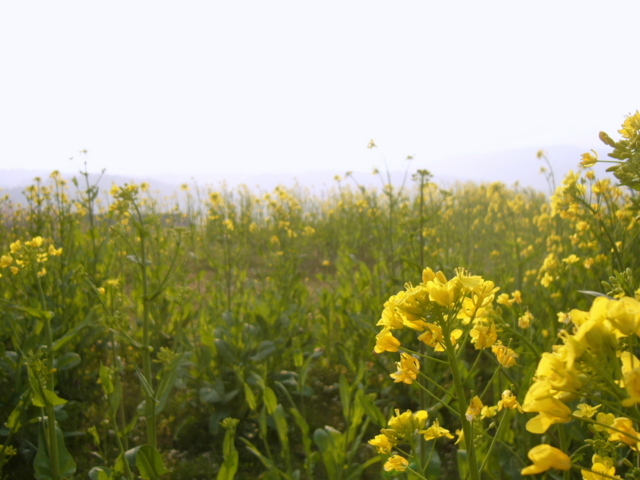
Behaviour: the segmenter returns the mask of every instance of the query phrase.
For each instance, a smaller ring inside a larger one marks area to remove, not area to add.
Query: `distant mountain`
[[[550,191],[546,178],[540,171],[541,167],[548,168],[546,161],[536,158],[537,148],[525,148],[484,154],[459,156],[438,160],[413,160],[407,172],[395,171],[389,173],[392,183],[400,186],[406,177],[407,184],[411,184],[411,175],[419,169],[428,169],[434,176],[433,181],[446,188],[456,182],[472,181],[478,183],[499,181],[509,185],[516,183],[523,187],[531,187],[546,193]],[[278,185],[290,186],[299,185],[317,193],[336,186],[336,175],[340,176],[342,184],[361,185],[368,188],[382,186],[381,179],[370,172],[353,172],[350,179],[346,177],[346,171],[311,171],[299,173],[242,174],[193,174],[151,175],[144,177],[104,174],[100,180],[99,187],[106,191],[114,184],[149,182],[151,191],[167,197],[173,195],[181,184],[188,184],[193,188],[210,186],[218,189],[223,183],[230,188],[243,184],[254,190],[270,191]],[[25,187],[33,183],[34,177],[40,177],[46,184],[50,172],[15,169],[0,169],[0,194],[8,193],[13,202],[21,202],[24,198],[22,193]],[[589,149],[572,146],[555,146],[544,150],[554,172],[556,185],[560,184],[563,178],[569,170],[577,170],[581,155]],[[604,166],[597,164],[595,169],[598,176],[606,175]],[[89,174],[92,184],[99,178],[99,174]],[[84,180],[80,175],[76,175],[82,187]],[[382,175],[386,182],[387,172],[381,171]],[[66,174],[65,179],[70,180],[74,175]],[[604,151],[599,153],[601,157],[607,157]],[[71,192],[76,187],[70,186]]]

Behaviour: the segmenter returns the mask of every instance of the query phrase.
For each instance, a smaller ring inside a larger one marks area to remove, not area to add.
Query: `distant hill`
[[[545,177],[540,172],[541,167],[547,168],[546,162],[535,157],[538,150],[533,147],[492,153],[452,157],[440,160],[420,159],[411,161],[406,179],[407,184],[411,184],[411,175],[419,169],[428,169],[434,176],[433,181],[446,188],[457,181],[463,182],[470,181],[481,183],[499,181],[511,186],[517,182],[523,187],[531,187],[548,194],[550,190]],[[316,192],[326,190],[336,185],[335,175],[340,175],[343,184],[360,185],[371,187],[381,187],[381,179],[369,172],[353,172],[351,179],[345,177],[346,171],[309,171],[300,173],[241,174],[194,174],[150,175],[146,177],[103,174],[99,185],[101,189],[108,190],[113,183],[120,185],[130,182],[148,182],[152,191],[164,196],[172,196],[183,183],[198,187],[212,186],[218,189],[223,182],[230,188],[243,184],[255,190],[271,191],[278,185],[293,186],[297,184]],[[31,185],[36,176],[47,182],[50,172],[21,169],[0,169],[0,194],[8,194],[13,202],[21,202],[24,198],[22,193],[27,185]],[[557,186],[569,170],[576,170],[582,154],[589,149],[572,146],[556,146],[544,150],[554,172]],[[400,185],[405,177],[405,171],[392,171],[390,175],[392,183]],[[595,171],[600,176],[606,175],[604,166],[597,165]],[[90,179],[93,183],[99,178],[99,174],[90,174]],[[69,181],[74,175],[62,174]],[[79,175],[75,175],[83,185],[84,179]],[[605,151],[599,152],[602,158],[606,156]],[[388,173],[381,171],[384,179]]]

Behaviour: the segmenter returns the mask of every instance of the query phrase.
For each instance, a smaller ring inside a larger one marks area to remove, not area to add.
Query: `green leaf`
[[[90,480],[108,480],[111,476],[111,470],[105,467],[98,466],[100,467],[95,467],[91,469],[88,473]]]
[[[44,438],[43,429],[39,429],[38,438],[38,449],[34,460],[35,480],[51,480],[53,477],[51,471],[50,459],[47,450],[47,443]],[[76,464],[72,457],[69,453],[65,446],[63,433],[60,428],[56,425],[56,433],[58,452],[58,462],[61,478],[69,477],[75,473],[76,469]]]
[[[268,357],[276,351],[276,346],[274,342],[270,341],[263,341],[259,346],[258,352],[254,355],[248,358],[254,362],[260,362]]]
[[[135,465],[138,469],[142,478],[146,480],[158,480],[162,474],[170,472],[164,466],[160,455],[156,449],[149,445],[145,444],[129,450],[125,453],[128,462]]]
[[[311,440],[309,435],[310,429],[308,424],[297,409],[291,408],[289,411],[293,416],[296,423],[301,430],[304,449],[307,457],[311,457]]]
[[[283,452],[288,455],[289,450],[288,427],[285,415],[284,409],[281,404],[278,404],[273,414],[273,417],[278,435],[281,443]]]
[[[202,387],[199,391],[200,400],[207,403],[216,403],[221,402],[223,398],[217,390],[211,387]]]
[[[384,415],[381,411],[374,403],[364,392],[361,388],[357,390],[356,397],[360,402],[365,412],[372,422],[377,425],[384,428],[387,424],[387,420]]]
[[[217,476],[217,480],[234,480],[234,478],[238,468],[238,464],[239,456],[238,452],[234,450],[231,454],[225,457],[223,464],[222,464]]]
[[[143,389],[147,396],[153,400],[155,404],[159,403],[155,396],[152,388],[148,380],[143,373],[135,363],[134,367]]]
[[[350,387],[344,374],[341,374],[339,380],[339,391],[340,399],[343,409],[343,413],[345,420],[350,420],[351,402]]]
[[[254,394],[251,388],[247,383],[243,382],[245,395],[248,405],[251,410],[255,410],[256,408],[256,399]]]
[[[257,457],[268,470],[275,468],[274,463],[268,458],[261,454],[259,450],[248,440],[240,436],[240,440],[244,442],[247,446],[248,450]]]
[[[277,398],[274,392],[270,387],[265,387],[263,394],[263,401],[267,409],[267,414],[272,415],[275,410],[277,406],[278,402]]]
[[[68,352],[55,360],[54,365],[57,370],[66,370],[75,367],[81,363],[81,357],[77,353],[73,352]]]
[[[158,415],[163,411],[165,407],[176,380],[178,372],[178,368],[184,354],[179,354],[168,364],[164,366],[161,377],[156,389],[156,396],[158,400],[155,410],[155,414]]]
[[[216,339],[215,342],[216,349],[219,355],[226,361],[232,364],[236,364],[237,361],[235,356],[228,345],[225,341],[220,339]]]
[[[54,313],[50,311],[46,311],[36,308],[20,306],[16,305],[12,305],[13,307],[26,313],[35,318],[46,320],[50,320],[54,317]]]
[[[52,347],[52,351],[55,352],[59,351],[65,345],[73,340],[81,330],[93,323],[93,314],[94,313],[90,312],[82,323],[79,324],[71,330],[61,337],[54,342]]]
[[[110,369],[101,363],[99,370],[99,375],[102,388],[106,395],[110,395],[114,392],[114,387]]]

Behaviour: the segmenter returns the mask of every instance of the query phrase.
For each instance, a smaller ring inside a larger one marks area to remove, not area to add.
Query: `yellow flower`
[[[11,255],[2,255],[4,256],[0,257],[0,267],[5,268],[12,264],[13,262],[13,257],[12,259]]]
[[[409,410],[401,414],[398,408],[395,411],[396,415],[388,421],[388,425],[397,437],[406,439],[410,438],[418,431],[424,428],[428,415],[428,414],[424,409],[413,413]],[[383,433],[386,433],[388,430],[383,429]]]
[[[634,450],[638,451],[638,444],[640,441],[640,433],[636,431],[633,426],[633,422],[628,418],[622,417],[617,417],[611,425],[612,429],[608,430],[610,434],[609,439],[610,442],[619,441],[627,445]],[[614,428],[617,430],[612,430]]]
[[[591,468],[592,472],[588,472],[584,470],[581,471],[583,480],[605,480],[607,477],[599,474],[602,473],[611,476],[615,475],[615,466],[607,466],[601,463],[594,463]],[[592,473],[596,471],[598,473]],[[619,476],[615,478],[620,478]]]
[[[436,418],[432,425],[428,429],[417,432],[424,435],[424,440],[427,441],[431,440],[435,440],[439,438],[444,437],[452,439],[455,437],[450,434],[449,430],[440,427],[439,422]]]
[[[521,472],[522,475],[528,475],[541,473],[553,468],[561,470],[569,470],[571,467],[571,459],[563,452],[556,448],[546,444],[542,444],[532,448],[528,453],[528,457],[534,464],[524,468]]]
[[[606,305],[606,313],[607,319],[611,322],[613,326],[626,336],[635,333],[640,333],[640,303],[634,298],[625,296],[619,300],[609,300]]]
[[[34,237],[31,241],[25,241],[24,245],[33,248],[37,248],[43,245],[43,238],[40,236],[36,236],[38,237]]]
[[[496,356],[498,361],[503,367],[508,368],[513,367],[516,363],[516,359],[519,356],[513,350],[506,346],[500,343],[496,343],[496,344],[492,346],[492,351]]]
[[[526,311],[518,320],[518,326],[523,329],[529,328],[530,324],[530,321],[534,318],[532,314],[528,311]]]
[[[37,272],[37,276],[40,277],[44,277],[47,273],[46,269],[44,267],[39,271]]]
[[[456,444],[456,445],[464,441],[464,431],[461,429],[456,429],[455,433],[458,437],[458,438],[454,444]]]
[[[559,423],[568,423],[571,419],[571,410],[563,403],[552,396],[552,388],[548,381],[536,381],[530,387],[525,397],[522,407],[524,412],[532,413],[537,411],[538,415],[527,422],[526,427],[527,431],[537,434],[545,433],[551,425]]]
[[[420,368],[420,364],[418,360],[407,353],[401,353],[401,361],[396,363],[398,370],[397,372],[390,375],[395,381],[395,383],[404,382],[402,383],[411,384],[416,379]]]
[[[376,345],[374,348],[375,353],[381,353],[386,351],[391,352],[397,352],[400,345],[400,341],[395,338],[391,333],[389,328],[384,328],[376,337]]]
[[[596,164],[598,160],[598,155],[596,154],[598,153],[593,150],[590,151],[594,153],[592,154],[588,152],[582,154],[580,165],[585,168],[591,167]]]
[[[399,472],[405,471],[408,466],[408,461],[400,455],[392,455],[383,466],[384,470],[388,472],[391,471],[401,471]]]
[[[11,243],[10,246],[10,252],[15,254],[16,253],[22,248],[22,245],[20,240],[16,240],[16,242]]]
[[[518,290],[517,290],[512,293],[513,300],[517,303],[520,304],[522,303],[521,292]]]
[[[615,471],[614,462],[611,457],[603,457],[599,455],[595,454],[592,458],[592,465],[591,470],[597,473],[588,472],[583,470],[582,471],[583,480],[603,480],[607,477],[597,474],[599,473],[603,473],[610,476],[615,476]]]
[[[587,404],[582,403],[577,406],[578,410],[574,411],[572,415],[580,417],[592,418],[597,412],[597,409],[602,405],[598,405],[594,407]]]
[[[602,412],[601,412],[596,415],[596,421],[602,424],[610,426],[614,423],[615,419],[615,415],[610,413],[606,414]],[[600,425],[594,425],[595,429],[602,432],[606,430],[606,427],[604,427]]]
[[[624,407],[629,407],[635,404],[640,403],[640,368],[636,368],[625,373],[623,377],[624,381],[624,385],[630,398],[625,399],[621,402]]]
[[[478,396],[474,396],[471,400],[468,408],[465,414],[468,421],[472,421],[476,416],[480,415],[484,406],[482,402]]]
[[[475,347],[475,349],[482,349],[492,347],[497,340],[497,334],[495,324],[492,322],[483,319],[477,321],[474,326],[470,331],[469,334]]]
[[[380,434],[382,435],[378,435],[373,439],[368,441],[368,443],[375,447],[379,454],[391,454],[391,451],[395,445],[395,442],[384,434]]]
[[[497,415],[498,407],[499,406],[484,406],[481,411],[481,419],[487,418],[491,418]]]
[[[456,284],[453,280],[444,284],[431,281],[427,283],[426,287],[429,293],[430,300],[444,307],[447,307],[454,304],[457,299],[457,293],[459,293],[459,288],[456,288]]]
[[[498,404],[498,411],[501,411],[503,408],[508,409],[517,409],[521,413],[523,412],[522,408],[517,399],[510,390],[506,390],[502,393],[502,397]]]
[[[515,301],[515,299],[509,299],[509,294],[505,293],[501,293],[498,297],[496,301],[499,305],[500,304],[507,306],[512,306]]]
[[[418,340],[423,342],[427,345],[435,348],[439,346],[439,344],[443,342],[443,337],[442,328],[435,324],[425,323],[427,330],[422,334],[418,338]]]

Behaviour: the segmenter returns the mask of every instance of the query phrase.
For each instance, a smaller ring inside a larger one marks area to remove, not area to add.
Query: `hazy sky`
[[[637,59],[637,22],[640,17],[640,2],[538,1],[321,1],[98,2],[88,1],[0,2],[0,168],[60,169],[73,172],[82,164],[77,151],[87,148],[89,168],[116,174],[252,172],[294,172],[306,170],[369,170],[385,157],[392,169],[411,153],[418,169],[450,156],[531,146],[543,148],[556,145],[596,146],[599,129],[614,134],[626,114],[640,108],[640,63]],[[372,137],[381,148],[371,151],[365,147]]]

